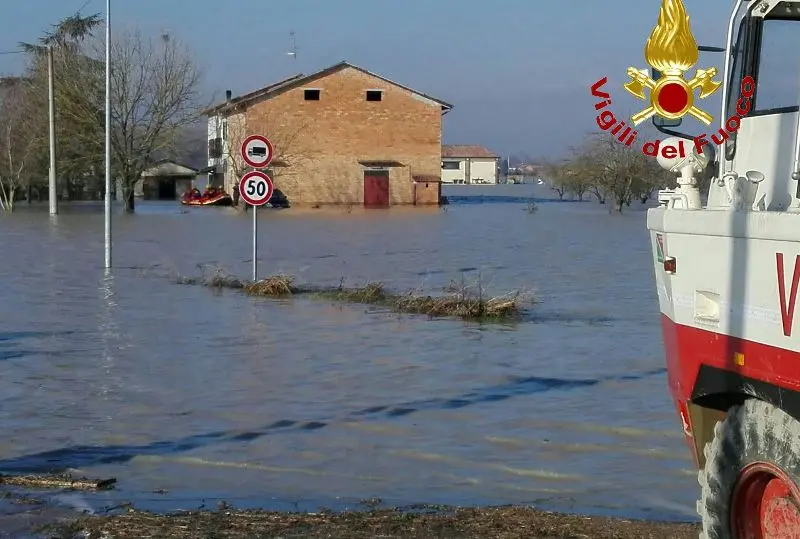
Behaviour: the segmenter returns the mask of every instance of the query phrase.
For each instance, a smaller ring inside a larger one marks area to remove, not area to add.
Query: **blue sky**
[[[643,57],[643,46],[657,20],[661,0],[557,0],[297,0],[278,2],[270,0],[112,0],[112,26],[137,26],[154,36],[166,32],[183,39],[194,51],[205,74],[204,89],[221,97],[227,87],[237,95],[299,72],[308,73],[345,60],[454,104],[455,109],[445,116],[444,142],[482,144],[501,154],[524,154],[541,158],[561,156],[588,131],[597,130],[589,85],[607,74],[619,117],[643,109],[643,103],[630,100],[622,88],[627,66],[647,67]],[[104,0],[7,0],[0,2],[0,20],[4,21],[0,51],[14,49],[19,41],[33,41],[52,24],[84,6],[82,13],[105,12]],[[722,46],[728,15],[733,3],[729,0],[684,0],[698,43]],[[14,74],[23,67],[20,55],[0,55],[0,74]],[[290,30],[295,30],[299,51],[297,60],[286,54],[291,48]],[[720,54],[701,54],[701,63],[722,66]],[[718,100],[710,99],[701,105],[717,118],[719,111]]]

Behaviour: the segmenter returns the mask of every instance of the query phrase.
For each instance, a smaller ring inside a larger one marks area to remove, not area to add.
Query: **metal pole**
[[[110,87],[111,83],[110,64],[110,41],[111,37],[110,22],[110,18],[111,0],[106,0],[106,43],[105,60],[106,64],[105,81],[106,88],[105,89],[105,268],[110,270],[112,263],[111,210],[111,150],[110,146],[111,132],[111,126]]]
[[[52,45],[48,45],[47,52],[48,67],[49,117],[49,144],[50,148],[49,163],[49,211],[50,215],[55,215],[58,213],[57,204],[56,166],[55,131],[54,80],[53,65],[53,49]]]
[[[725,129],[725,124],[729,116],[726,115],[728,102],[728,97],[729,91],[734,90],[728,88],[728,84],[724,84],[729,80],[729,74],[733,57],[733,40],[737,16],[744,0],[737,0],[729,19],[726,37],[726,53],[723,72],[721,76],[723,83],[721,101],[722,112],[720,117],[721,127]],[[725,147],[720,147],[720,155],[718,161],[718,168],[717,181],[721,181],[724,174],[727,170],[727,165],[728,161],[725,157]]]
[[[257,210],[258,206],[253,206],[253,281],[256,282],[257,280]]]

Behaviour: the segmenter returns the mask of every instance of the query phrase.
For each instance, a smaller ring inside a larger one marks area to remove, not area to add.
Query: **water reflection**
[[[99,311],[100,315],[98,322],[98,327],[102,345],[102,353],[100,365],[102,372],[97,382],[100,386],[104,401],[108,402],[111,397],[122,385],[116,364],[115,352],[118,348],[120,339],[116,313],[118,307],[114,290],[114,277],[112,271],[107,269],[104,272],[99,289],[102,295],[102,307]],[[107,415],[106,420],[113,420],[113,416]]]

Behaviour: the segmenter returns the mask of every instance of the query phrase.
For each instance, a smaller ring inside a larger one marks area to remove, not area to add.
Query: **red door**
[[[364,171],[364,207],[389,207],[389,175],[388,171]]]

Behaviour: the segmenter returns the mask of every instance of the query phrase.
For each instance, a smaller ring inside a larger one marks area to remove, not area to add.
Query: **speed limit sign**
[[[244,175],[241,179],[239,186],[240,195],[245,202],[253,206],[261,206],[267,203],[270,199],[273,193],[273,184],[271,178],[266,174],[260,171],[251,171]]]

